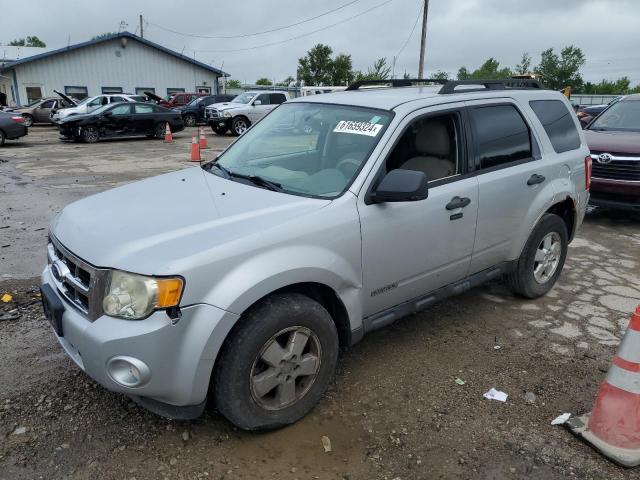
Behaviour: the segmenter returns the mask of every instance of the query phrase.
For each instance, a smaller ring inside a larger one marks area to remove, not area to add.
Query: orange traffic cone
[[[582,438],[603,454],[618,464],[629,467],[640,465],[640,307],[639,305],[631,319],[626,333],[604,381],[601,385],[592,412],[579,417],[570,418],[567,425],[573,433]]]
[[[204,127],[199,127],[199,145],[200,149],[204,149],[208,148],[206,136],[205,132]]]
[[[196,135],[192,135],[191,152],[191,161],[195,161],[200,162],[200,150]]]
[[[173,139],[172,134],[169,123],[167,122],[166,121],[165,135],[164,139],[164,143],[173,143]]]

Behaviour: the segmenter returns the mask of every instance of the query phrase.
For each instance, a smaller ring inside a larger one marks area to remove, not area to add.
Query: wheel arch
[[[577,209],[574,201],[569,195],[562,200],[555,203],[543,213],[548,213],[555,214],[562,218],[567,228],[568,238],[570,243],[575,234],[577,219]]]

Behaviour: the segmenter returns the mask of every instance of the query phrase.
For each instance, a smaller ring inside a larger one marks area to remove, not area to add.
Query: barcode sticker
[[[380,132],[383,127],[383,125],[368,122],[348,121],[340,121],[336,126],[333,131],[337,133],[348,133],[353,134],[364,135],[374,137]]]

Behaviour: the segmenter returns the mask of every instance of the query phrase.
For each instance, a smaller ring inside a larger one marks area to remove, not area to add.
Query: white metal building
[[[79,99],[104,93],[141,93],[148,90],[162,97],[174,92],[201,92],[218,93],[218,77],[229,75],[220,70],[128,32],[117,34],[22,58],[0,65],[0,92],[4,86],[9,106],[25,104],[40,98],[54,95],[56,90]]]

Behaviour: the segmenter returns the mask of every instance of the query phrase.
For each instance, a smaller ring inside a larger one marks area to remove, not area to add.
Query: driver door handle
[[[463,208],[470,204],[471,202],[470,198],[464,197],[460,197],[456,196],[451,199],[451,200],[446,206],[447,211],[448,210],[454,210],[459,208]]]
[[[537,174],[533,174],[527,181],[527,186],[531,186],[542,183],[546,180],[545,176]]]

